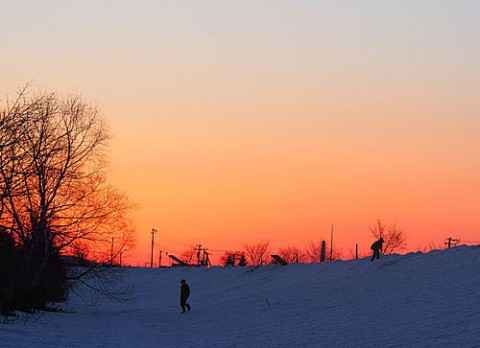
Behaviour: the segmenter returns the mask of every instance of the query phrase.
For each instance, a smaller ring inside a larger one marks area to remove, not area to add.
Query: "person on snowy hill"
[[[186,279],[182,279],[181,282],[181,283],[180,304],[182,309],[182,313],[185,313],[185,309],[186,307],[189,312],[191,308],[189,304],[186,302],[190,294],[190,289],[188,285],[185,280]]]
[[[382,246],[384,241],[382,237],[381,237],[371,245],[371,250],[373,251],[373,255],[371,260],[372,262],[375,258],[378,259],[379,259],[380,253],[383,252]]]

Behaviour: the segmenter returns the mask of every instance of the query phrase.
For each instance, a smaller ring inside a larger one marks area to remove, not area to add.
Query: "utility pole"
[[[207,249],[203,249],[204,252],[203,257],[203,266],[208,267],[212,266],[211,265],[211,263],[209,257],[209,252],[208,254]]]
[[[197,258],[197,266],[200,266],[200,262],[201,250],[201,244],[198,244],[197,247],[198,247]]]
[[[331,230],[331,240],[330,255],[330,261],[332,261],[333,255],[333,223],[332,221]]]
[[[456,239],[456,238],[449,237],[449,239],[448,237],[445,243],[449,249],[452,245],[452,243],[454,247],[455,246],[460,242],[460,239]]]
[[[151,248],[151,254],[150,267],[153,268],[153,261],[154,245],[154,236],[157,232],[157,230],[153,228],[152,227],[151,235],[152,233]]]
[[[164,251],[167,255],[169,254],[165,251],[161,250],[159,250],[159,263],[158,267],[160,268],[162,264],[162,254]]]
[[[211,263],[209,258],[209,254],[206,248],[202,248],[202,246],[203,245],[200,244],[196,245],[197,253],[197,266],[211,266]]]

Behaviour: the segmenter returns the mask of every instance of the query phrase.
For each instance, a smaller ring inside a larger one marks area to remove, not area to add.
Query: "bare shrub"
[[[246,244],[244,247],[244,252],[247,259],[251,265],[255,266],[267,264],[269,261],[269,241],[262,241],[252,244]]]
[[[388,255],[398,250],[404,250],[406,247],[406,238],[403,229],[397,228],[397,223],[387,226],[378,218],[374,226],[370,227],[370,230],[373,236],[378,240],[381,236],[384,240],[383,247],[383,253]]]
[[[278,253],[280,257],[288,263],[300,263],[305,262],[306,258],[306,256],[304,252],[299,248],[294,246],[289,246],[287,247],[283,247],[279,249]]]

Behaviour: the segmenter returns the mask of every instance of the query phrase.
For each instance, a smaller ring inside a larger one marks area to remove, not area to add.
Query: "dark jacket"
[[[189,297],[190,293],[190,289],[187,283],[182,283],[181,287],[181,291],[180,298],[182,302],[184,301]]]
[[[382,252],[383,242],[384,242],[383,238],[381,238],[375,242],[371,245],[371,250],[379,252]]]

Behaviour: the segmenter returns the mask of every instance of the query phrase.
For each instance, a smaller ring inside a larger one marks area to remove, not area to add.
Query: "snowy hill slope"
[[[305,265],[271,266],[256,268],[223,268],[125,269],[122,274],[123,283],[132,287],[131,300],[125,303],[106,301],[95,301],[85,289],[81,291],[82,298],[89,298],[90,306],[80,299],[79,293],[73,293],[64,313],[46,313],[0,326],[0,347],[154,347],[417,347],[480,347],[480,247],[458,247],[443,251],[386,256],[373,262],[368,259]],[[186,278],[192,289],[192,311],[181,315],[179,304],[179,280]]]

